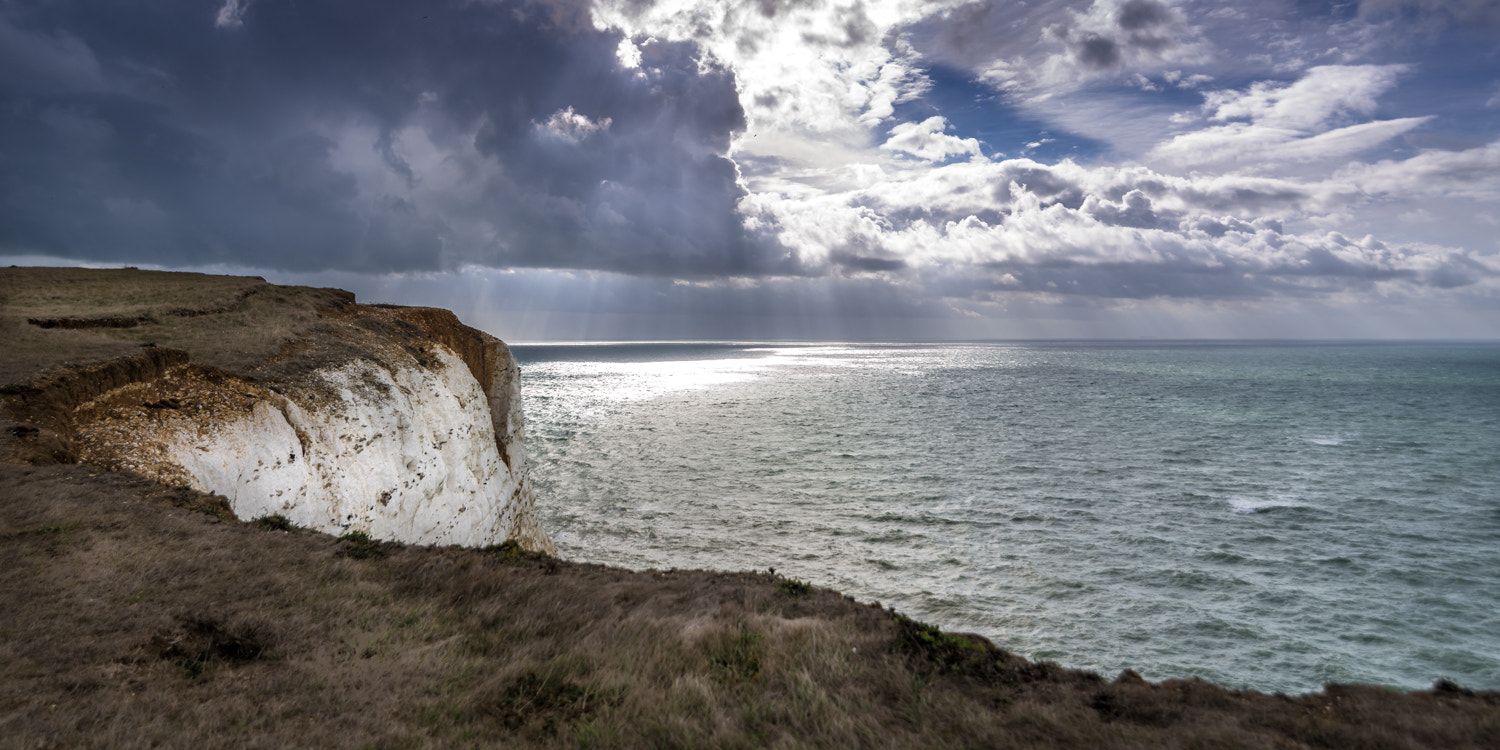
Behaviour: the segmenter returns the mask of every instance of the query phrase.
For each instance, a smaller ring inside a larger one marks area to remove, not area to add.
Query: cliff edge
[[[0,370],[10,459],[32,464],[83,463],[221,495],[241,520],[278,515],[299,526],[335,534],[362,531],[374,538],[421,544],[480,546],[512,541],[531,551],[556,552],[537,522],[525,455],[518,368],[504,342],[461,323],[447,310],[357,304],[353,294],[340,290],[274,286],[258,278],[111,269],[0,268],[0,337],[10,351]]]

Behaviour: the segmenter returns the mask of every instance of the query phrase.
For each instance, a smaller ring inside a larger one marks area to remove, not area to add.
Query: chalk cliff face
[[[500,457],[487,396],[457,354],[438,346],[429,365],[385,367],[365,359],[312,373],[333,398],[316,401],[276,395],[253,404],[249,411],[204,430],[190,423],[172,431],[163,442],[169,461],[183,469],[193,487],[225,496],[241,519],[281,514],[297,525],[335,533],[359,529],[374,537],[424,544],[487,545],[516,536],[534,543],[544,539],[529,517],[532,503],[522,452],[514,448],[513,467]]]
[[[536,521],[525,456],[518,369],[507,347],[497,339],[461,324],[448,310],[356,305],[347,293],[311,290],[292,299],[317,313],[260,352],[200,356],[148,342],[137,354],[87,365],[57,368],[9,394],[8,411],[32,445],[32,460],[75,460],[130,472],[224,496],[241,520],[278,514],[301,526],[336,534],[360,530],[376,538],[423,544],[487,545],[512,540],[531,550],[556,551]],[[192,321],[137,335],[191,341]],[[97,326],[112,329],[162,325],[145,314],[135,326]],[[236,312],[229,307],[213,308],[203,315],[222,317]],[[87,318],[71,318],[71,331],[89,327]],[[246,316],[246,325],[267,324],[265,317]],[[239,305],[254,295],[239,292]]]

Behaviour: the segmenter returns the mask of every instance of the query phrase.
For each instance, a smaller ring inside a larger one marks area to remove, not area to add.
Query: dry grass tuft
[[[390,552],[405,546],[398,542],[377,540],[371,537],[366,532],[355,530],[338,537],[339,547],[337,554],[344,557],[360,560],[383,557]]]
[[[217,664],[237,666],[263,658],[268,654],[275,635],[267,624],[257,621],[243,621],[226,623],[213,616],[194,613],[185,613],[177,616],[177,627],[153,636],[148,647],[157,658],[170,661],[182,667],[191,677],[199,677],[208,669]]]

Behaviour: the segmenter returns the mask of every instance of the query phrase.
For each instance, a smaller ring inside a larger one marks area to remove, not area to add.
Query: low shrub
[[[371,538],[367,532],[355,530],[338,537],[339,546],[338,555],[356,559],[367,559],[384,557],[392,549],[398,549],[405,545],[395,542],[387,542]]]
[[[797,579],[787,578],[779,581],[776,588],[777,592],[783,594],[794,597],[799,597],[810,593],[812,586],[808,583]]]
[[[298,528],[288,518],[280,514],[274,514],[263,516],[255,520],[255,524],[262,529],[270,531],[289,531]]]
[[[504,563],[515,565],[532,564],[539,564],[547,573],[555,573],[558,569],[558,561],[544,552],[527,550],[514,540],[508,540],[502,544],[488,547],[485,550],[496,559]]]

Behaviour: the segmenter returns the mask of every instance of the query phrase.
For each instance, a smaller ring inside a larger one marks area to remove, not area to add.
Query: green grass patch
[[[810,584],[799,579],[787,578],[779,581],[776,587],[778,593],[794,597],[799,597],[810,593],[812,588]]]
[[[892,613],[898,628],[897,643],[902,650],[943,671],[962,673],[977,677],[992,676],[1004,670],[1003,655],[996,650],[995,654],[979,640],[965,636],[946,633],[936,626],[916,620],[899,613]]]

